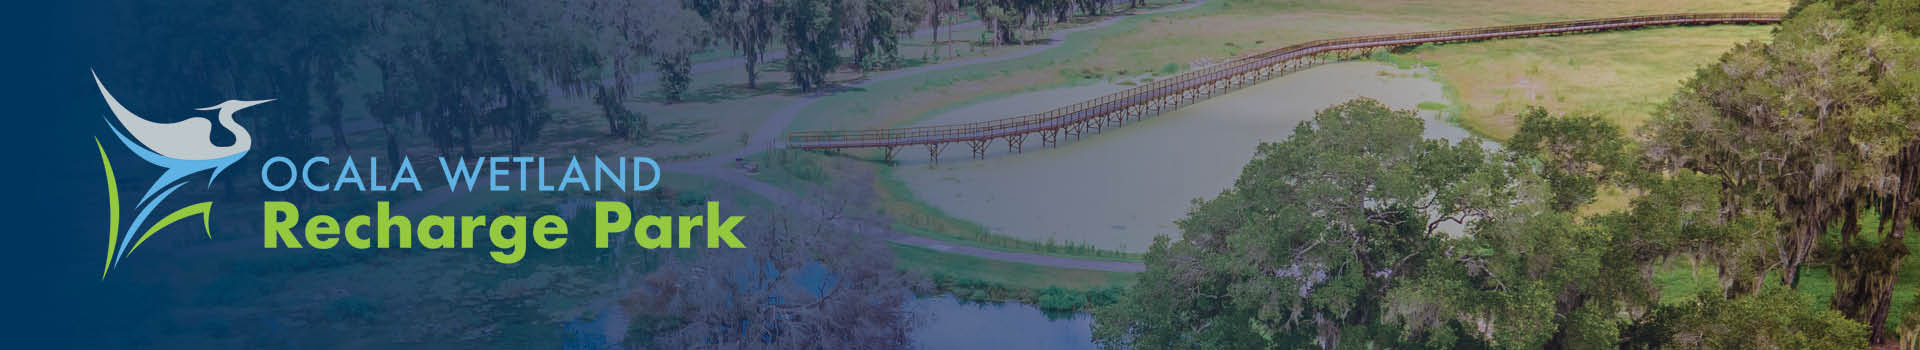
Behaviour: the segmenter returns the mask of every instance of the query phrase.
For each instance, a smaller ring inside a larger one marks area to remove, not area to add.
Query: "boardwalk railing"
[[[967,143],[976,157],[983,157],[988,143],[996,139],[1006,139],[1010,151],[1018,151],[1027,135],[1040,134],[1044,145],[1056,145],[1061,135],[1081,136],[1084,131],[1098,131],[1109,125],[1122,126],[1128,119],[1137,119],[1187,105],[1229,90],[1326,62],[1363,55],[1372,50],[1413,45],[1601,31],[1668,25],[1743,24],[1767,24],[1780,22],[1782,13],[1683,13],[1583,20],[1315,40],[1236,59],[1044,112],[979,122],[884,129],[805,131],[787,133],[785,148],[805,149],[883,148],[889,161],[900,146],[925,145],[936,162],[942,146],[951,143]]]

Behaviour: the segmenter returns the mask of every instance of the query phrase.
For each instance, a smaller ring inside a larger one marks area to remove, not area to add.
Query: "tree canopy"
[[[1875,343],[1886,341],[1884,326],[1890,310],[1892,288],[1901,263],[1907,256],[1906,231],[1916,216],[1912,207],[1920,188],[1920,119],[1914,114],[1920,110],[1920,43],[1905,28],[1914,17],[1910,12],[1890,20],[1888,14],[1866,10],[1910,2],[1837,1],[1800,3],[1777,31],[1772,42],[1738,45],[1715,65],[1701,69],[1648,125],[1648,153],[1663,168],[1696,171],[1720,178],[1725,215],[1769,214],[1779,219],[1777,255],[1762,262],[1780,266],[1780,283],[1798,288],[1805,265],[1827,263],[1836,282],[1833,307],[1850,318],[1868,323]],[[1822,246],[1822,236],[1837,233],[1831,244]],[[1861,224],[1868,217],[1879,219],[1875,228]],[[1746,269],[1757,276],[1770,269]]]
[[[1407,111],[1394,111],[1374,100],[1362,99],[1326,109],[1296,128],[1287,141],[1262,144],[1233,187],[1211,200],[1198,201],[1187,218],[1179,221],[1181,240],[1158,238],[1146,256],[1148,268],[1127,301],[1100,311],[1095,335],[1106,345],[1128,344],[1137,348],[1287,348],[1294,347],[1351,348],[1400,337],[1405,330],[1426,326],[1382,321],[1410,312],[1396,304],[1397,292],[1415,278],[1440,268],[1446,259],[1470,259],[1471,252],[1454,250],[1446,237],[1461,235],[1457,228],[1498,214],[1492,211],[1513,200],[1508,171],[1475,142],[1448,143],[1420,138],[1424,122]]]
[[[1767,231],[1777,223],[1764,213],[1723,217],[1717,177],[1691,173],[1651,174],[1639,168],[1628,139],[1613,126],[1588,115],[1556,116],[1530,109],[1513,150],[1486,150],[1475,139],[1453,143],[1420,138],[1423,122],[1410,111],[1394,111],[1375,101],[1360,99],[1323,110],[1281,142],[1262,144],[1233,187],[1213,199],[1199,201],[1179,223],[1180,238],[1159,237],[1146,256],[1147,270],[1122,301],[1096,311],[1095,340],[1110,348],[1165,349],[1206,348],[1606,348],[1687,344],[1759,344],[1792,348],[1855,348],[1867,338],[1813,327],[1866,330],[1838,313],[1816,309],[1796,295],[1726,301],[1719,289],[1692,300],[1662,304],[1653,274],[1660,261],[1679,256],[1706,255],[1720,267],[1727,285],[1755,291],[1759,281],[1725,277],[1750,276],[1753,261],[1770,256]],[[1625,210],[1583,216],[1580,212],[1603,182],[1644,192]],[[1779,317],[1733,322],[1726,320],[1763,313]],[[1776,331],[1756,338],[1750,331]]]

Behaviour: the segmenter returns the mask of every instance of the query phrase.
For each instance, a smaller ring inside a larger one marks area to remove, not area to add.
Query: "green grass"
[[[856,90],[836,94],[822,99],[804,110],[787,131],[859,127],[886,127],[911,122],[938,107],[1038,87],[1055,86],[1070,80],[1059,68],[1073,68],[1069,64],[1097,55],[1105,48],[1099,46],[1099,38],[1125,34],[1139,29],[1141,22],[1180,13],[1176,12],[1128,17],[1108,26],[1069,34],[1066,40],[1047,50],[1020,58],[921,73],[912,76],[873,83]],[[1008,46],[998,50],[1024,50],[1025,46]],[[874,110],[874,106],[898,107]],[[1132,69],[1142,73],[1148,69]],[[1104,72],[1117,70],[1090,70]]]
[[[1427,75],[1442,84],[1446,107],[1422,103],[1419,108],[1440,111],[1446,120],[1480,137],[1502,141],[1518,129],[1514,116],[1526,106],[1541,106],[1556,114],[1590,114],[1600,116],[1630,132],[1641,125],[1699,68],[1714,61],[1735,44],[1768,38],[1772,26],[1722,26],[1668,27],[1563,36],[1498,40],[1440,45],[1423,45],[1396,53],[1376,53],[1370,59],[1402,67],[1424,66],[1432,71]],[[1629,200],[1624,192],[1609,191],[1582,211],[1592,213],[1623,209]]]
[[[826,168],[826,163],[832,161],[830,157],[819,153],[790,149],[774,149],[747,157],[758,167],[759,174],[754,177],[779,187],[790,189],[799,189],[801,184],[821,185],[827,182],[832,176]]]
[[[1418,59],[1404,55],[1396,55],[1386,51],[1376,51],[1369,56],[1369,59],[1392,65],[1399,69],[1406,70],[1412,69],[1418,66],[1430,66],[1432,63],[1423,62]]]
[[[904,182],[892,176],[892,167],[880,168],[880,175],[876,180],[879,191],[878,204],[886,214],[895,219],[894,228],[908,233],[963,245],[995,250],[1077,258],[1138,262],[1143,258],[1140,254],[1094,248],[1086,242],[1038,242],[993,233],[985,227],[973,222],[951,216],[943,211],[917,199]]]
[[[940,112],[1013,94],[1047,88],[1083,84],[1105,79],[1106,75],[1123,76],[1135,72],[1150,72],[1149,68],[1127,70],[1083,69],[1048,69],[1052,67],[1066,67],[1098,53],[1099,38],[1121,35],[1138,30],[1143,22],[1181,12],[1128,17],[1110,26],[1073,33],[1056,47],[1022,58],[929,72],[903,78],[875,83],[854,91],[829,96],[808,107],[788,130],[806,130],[827,128],[896,126],[927,118]],[[923,236],[988,249],[1059,256],[1126,261],[1139,261],[1137,254],[1088,248],[1086,242],[1044,243],[993,234],[983,226],[952,217],[914,198],[903,183],[892,177],[888,168],[882,168],[878,183],[882,211],[896,219],[896,229]],[[1183,64],[1160,62],[1156,68],[1182,69]],[[1086,72],[1093,72],[1104,77],[1088,77]],[[1046,71],[1051,74],[1028,74]]]
[[[1702,260],[1698,277],[1694,277],[1689,266],[1684,262],[1676,263],[1673,268],[1657,271],[1654,277],[1655,285],[1660,287],[1661,304],[1673,304],[1687,301],[1700,292],[1717,289],[1717,269]],[[1915,302],[1916,291],[1920,289],[1920,273],[1913,270],[1920,267],[1910,255],[1903,264],[1892,297],[1893,305],[1887,320],[1889,328],[1896,328]],[[1798,290],[1812,299],[1815,305],[1825,310],[1831,302],[1835,285],[1826,266],[1809,266],[1803,269]],[[1777,274],[1769,273],[1763,284],[1763,288],[1781,288]],[[1920,248],[1920,239],[1909,239],[1906,244],[1911,248]]]
[[[836,166],[835,162],[868,162],[860,159],[879,159],[880,155],[857,151],[858,157],[848,157],[798,150],[775,150],[748,156],[759,167],[760,173],[752,177],[758,180],[794,192],[803,198],[821,198],[827,196],[818,192],[836,176],[851,176],[856,174],[836,174],[842,172],[877,171],[874,183],[876,194],[871,205],[892,220],[894,229],[907,233],[961,245],[1001,251],[1086,259],[1139,262],[1142,257],[1138,254],[1097,248],[1088,242],[1037,242],[993,233],[979,224],[953,217],[917,199],[903,182],[891,176],[892,167],[842,163]]]
[[[1690,265],[1685,260],[1676,260],[1668,268],[1657,271],[1654,276],[1655,285],[1661,288],[1660,295],[1662,304],[1668,304],[1686,301],[1701,291],[1717,289],[1717,270],[1707,261],[1700,262],[1698,277],[1694,276]],[[1916,303],[1916,296],[1920,294],[1920,260],[1913,255],[1903,258],[1892,295],[1892,306],[1887,318],[1889,330],[1896,329]],[[1813,305],[1824,309],[1829,306],[1833,296],[1835,283],[1830,276],[1828,265],[1810,265],[1803,268],[1798,291],[1813,299]],[[1877,218],[1869,217],[1861,221],[1862,231],[1860,239],[1870,244],[1880,239],[1872,232],[1878,225]],[[1770,273],[1764,281],[1764,288],[1780,288],[1778,273]],[[1920,252],[1920,237],[1907,237],[1904,242],[1910,251]],[[1822,246],[1832,246],[1837,236],[1837,228],[1823,239]]]
[[[1037,290],[1053,287],[1081,290],[1119,286],[1130,286],[1134,281],[1134,274],[1128,273],[1058,268],[1018,263],[1004,262],[963,255],[944,253],[924,248],[895,244],[891,244],[892,248],[899,258],[897,265],[904,269],[928,275],[943,274],[958,278],[978,280],[1020,289]]]
[[[1772,26],[1711,26],[1707,27],[1670,27],[1551,37],[1499,40],[1443,45],[1428,45],[1377,59],[1402,66],[1408,60],[1431,68],[1446,88],[1452,104],[1461,108],[1461,126],[1481,136],[1499,140],[1510,136],[1518,128],[1513,116],[1528,106],[1542,106],[1554,113],[1578,113],[1598,115],[1630,131],[1647,121],[1658,106],[1677,91],[1682,81],[1692,76],[1696,69],[1711,63],[1735,44],[1768,38]]]
[[[1014,301],[1034,305],[1044,312],[1054,313],[1087,311],[1094,307],[1109,305],[1117,301],[1134,280],[1133,274],[1048,267],[983,259],[969,256],[942,253],[924,248],[895,244],[891,246],[899,258],[897,266],[906,271],[926,276],[931,282],[934,294],[949,294],[962,300],[977,302],[1001,302]]]
[[[1219,58],[1223,47],[1242,53],[1271,49],[1308,40],[1349,35],[1533,22],[1586,17],[1700,10],[1761,10],[1786,7],[1782,0],[1722,0],[1684,4],[1647,0],[1633,0],[1595,13],[1588,5],[1536,4],[1511,1],[1491,1],[1440,7],[1415,1],[1387,1],[1376,4],[1312,1],[1211,1],[1191,10],[1125,18],[1105,27],[1073,33],[1056,47],[1020,58],[928,72],[872,84],[826,97],[806,108],[788,130],[893,127],[915,122],[952,108],[1045,87],[1065,86],[1106,75],[1121,76],[1180,71],[1194,58]],[[919,201],[883,169],[878,182],[885,212],[900,222],[898,229],[927,237],[993,249],[1060,254],[1040,243],[994,235],[980,225],[951,217]],[[1648,62],[1675,57],[1671,55],[1648,55],[1642,51],[1669,50],[1673,46],[1699,45],[1694,38],[1664,45],[1646,45],[1654,35],[1631,35],[1582,41],[1556,51],[1548,61],[1584,69],[1610,69],[1611,60],[1667,67],[1689,67],[1684,63]],[[1440,111],[1450,120],[1481,136],[1498,139],[1502,134],[1498,128],[1484,126],[1500,109],[1475,109],[1472,100],[1484,86],[1459,83],[1454,79],[1441,79],[1449,101]],[[1477,62],[1522,52],[1527,48],[1452,52],[1443,47],[1417,49],[1414,55],[1388,55],[1382,59],[1399,66],[1447,66],[1451,57]],[[1569,79],[1542,82],[1557,87],[1643,85],[1647,81],[1612,82]],[[1710,34],[1708,45],[1723,49],[1732,42]],[[1476,73],[1477,66],[1460,63],[1463,69],[1443,72],[1463,75]],[[1446,15],[1494,11],[1496,15],[1466,18]],[[1765,27],[1750,27],[1736,35],[1764,35]],[[1634,104],[1647,99],[1638,95],[1620,99]],[[1588,96],[1600,96],[1617,90],[1595,91]],[[1694,57],[1694,52],[1681,52],[1677,56]],[[875,154],[855,153],[874,159],[880,158]],[[1656,95],[1671,94],[1655,87]],[[1433,52],[1433,59],[1419,55]]]

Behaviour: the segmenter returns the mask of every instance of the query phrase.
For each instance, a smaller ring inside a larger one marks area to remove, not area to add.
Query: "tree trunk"
[[[1854,245],[1854,238],[1860,230],[1855,207],[1846,208],[1849,216],[1843,226],[1840,251],[1833,265],[1832,272],[1835,288],[1831,306],[1848,318],[1867,324],[1871,332],[1870,339],[1871,344],[1883,344],[1889,341],[1886,330],[1886,319],[1891,309],[1891,294],[1896,284],[1901,263],[1909,252],[1904,242],[1904,235],[1907,223],[1906,212],[1901,204],[1894,203],[1891,210],[1882,210],[1881,242],[1871,245]]]
[[[350,153],[351,149],[349,144],[346,139],[346,134],[343,125],[343,115],[336,110],[329,113],[334,115],[329,117],[329,126],[334,140],[335,148]]]
[[[1722,288],[1724,298],[1729,300],[1754,293],[1764,281],[1764,273],[1756,272],[1751,276],[1743,275],[1740,267],[1743,262],[1723,256],[1718,256],[1714,259],[1717,269],[1717,276]]]
[[[747,87],[750,89],[758,89],[757,84],[758,73],[757,66],[759,55],[750,49],[745,58],[745,68],[747,72]]]
[[[1324,316],[1316,313],[1315,318],[1321,349],[1326,350],[1331,350],[1339,348],[1340,338],[1340,326],[1333,321],[1322,318]]]
[[[1582,307],[1588,299],[1587,295],[1579,293],[1570,287],[1557,298],[1555,307],[1558,317],[1565,317],[1572,314]],[[1564,349],[1569,347],[1569,327],[1563,324],[1557,327],[1546,343],[1541,347],[1545,349]]]
[[[474,127],[470,124],[466,124],[460,127],[461,137],[461,141],[462,157],[470,158],[475,154],[473,150]]]
[[[390,160],[397,161],[400,159],[399,154],[398,137],[392,128],[388,127],[381,128],[386,136],[386,144],[387,154]]]
[[[1000,29],[996,31],[996,33],[1001,43],[1009,45],[1020,45],[1017,32],[1019,29],[1017,25],[1007,25],[1005,21],[1000,21],[999,25]]]
[[[1835,282],[1835,291],[1831,306],[1848,318],[1867,324],[1872,333],[1870,339],[1873,344],[1881,344],[1887,341],[1885,326],[1891,305],[1891,296],[1901,262],[1908,252],[1903,242],[1888,240],[1874,246],[1849,249],[1840,260],[1835,262],[1832,275]]]
[[[1782,256],[1783,272],[1780,277],[1782,284],[1797,290],[1801,272],[1801,268],[1812,254],[1813,250],[1818,243],[1818,239],[1827,227],[1825,221],[1827,216],[1818,212],[1824,209],[1808,205],[1803,205],[1796,208],[1782,209],[1780,213],[1799,213],[1790,226],[1783,251],[1780,252]],[[1788,198],[1787,202],[1798,202],[1805,203],[1805,201]],[[1792,206],[1790,203],[1782,206]]]

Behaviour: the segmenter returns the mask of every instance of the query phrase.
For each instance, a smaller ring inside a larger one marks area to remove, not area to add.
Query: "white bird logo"
[[[93,77],[114,118],[106,123],[124,145],[143,160],[165,169],[136,204],[138,214],[127,228],[125,238],[120,238],[118,191],[111,164],[106,157],[104,149],[96,138],[107,174],[111,223],[108,240],[107,257],[102,277],[155,232],[176,221],[195,215],[202,216],[203,226],[211,237],[207,216],[212,202],[202,202],[175,211],[145,230],[138,241],[133,240],[134,234],[163,199],[185,184],[180,179],[210,169],[209,185],[223,170],[243,157],[252,147],[251,135],[233,120],[233,114],[239,110],[273,100],[256,100],[252,101],[230,100],[208,107],[197,109],[203,111],[217,111],[217,122],[235,137],[233,145],[217,146],[211,142],[212,124],[205,118],[190,118],[172,123],[156,123],[135,115],[118,102],[94,73]]]

